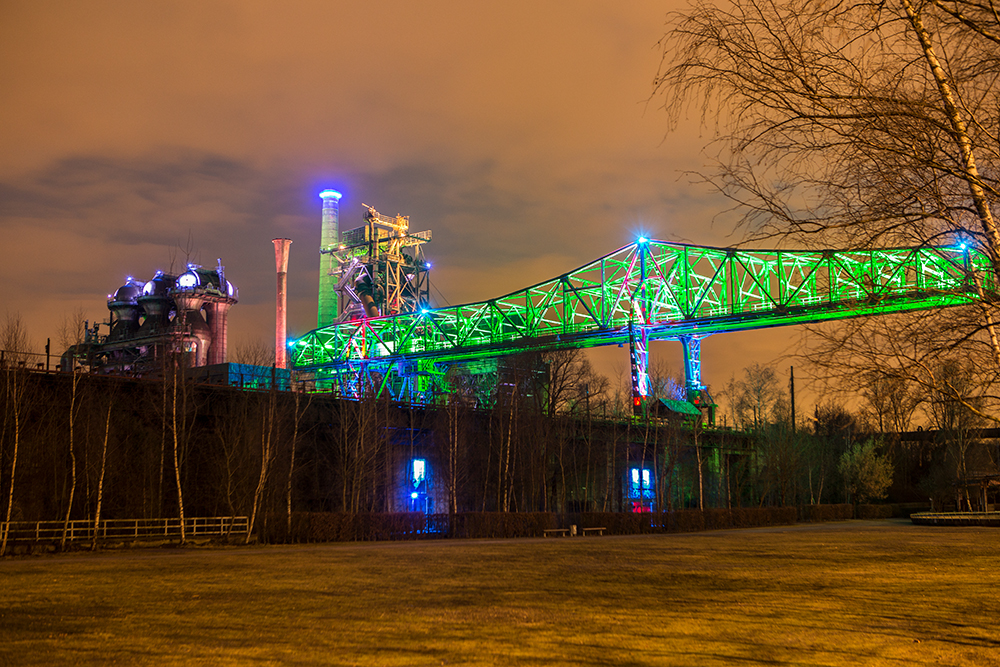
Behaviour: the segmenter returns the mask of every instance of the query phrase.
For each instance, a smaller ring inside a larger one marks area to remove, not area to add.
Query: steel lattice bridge
[[[290,344],[294,368],[311,373],[319,383],[337,386],[347,393],[363,379],[381,393],[387,390],[397,397],[426,393],[450,365],[504,356],[528,350],[582,348],[628,343],[631,348],[636,402],[649,394],[646,378],[646,343],[651,340],[679,340],[684,344],[686,385],[690,394],[700,388],[700,340],[710,334],[961,305],[996,296],[996,279],[987,256],[965,245],[867,250],[829,250],[811,251],[713,248],[643,239],[555,278],[491,300],[386,317],[362,318],[317,329]]]

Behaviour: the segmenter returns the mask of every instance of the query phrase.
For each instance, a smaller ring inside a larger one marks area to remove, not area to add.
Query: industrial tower
[[[320,328],[334,324],[339,313],[336,285],[337,265],[333,253],[339,249],[339,201],[342,195],[335,190],[327,189],[320,193],[322,201],[322,218],[321,235],[317,325]]]
[[[319,327],[337,323],[417,312],[426,307],[429,299],[429,263],[423,258],[422,245],[431,240],[431,231],[410,233],[408,216],[387,217],[365,203],[364,226],[339,233],[339,192],[325,189],[319,196],[324,200],[321,237],[321,268],[318,311]]]

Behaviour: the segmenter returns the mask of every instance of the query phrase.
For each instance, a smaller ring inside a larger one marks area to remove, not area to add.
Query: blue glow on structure
[[[654,479],[651,468],[640,468],[634,467],[630,469],[628,497],[632,499],[652,500],[655,496],[654,483]]]
[[[343,196],[338,191],[331,189],[326,189],[319,194],[320,198],[324,199],[333,198],[338,200]]]

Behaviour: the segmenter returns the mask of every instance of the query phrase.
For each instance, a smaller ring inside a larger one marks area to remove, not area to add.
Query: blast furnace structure
[[[238,300],[238,291],[225,277],[221,260],[215,269],[207,269],[195,264],[187,264],[187,270],[179,275],[170,275],[158,270],[148,282],[142,283],[131,277],[107,300],[111,318],[106,322],[86,326],[82,342],[69,348],[61,358],[61,367],[67,371],[76,366],[84,366],[96,372],[132,375],[154,374],[160,370],[165,356],[169,353],[182,354],[185,367],[197,367],[227,363],[228,311]],[[101,331],[102,324],[108,328],[107,333]]]
[[[431,240],[431,231],[409,232],[409,217],[398,215],[392,217],[380,214],[375,208],[364,204],[363,226],[339,233],[339,202],[341,194],[333,190],[325,190],[320,195],[323,201],[321,240],[321,262],[318,309],[318,328],[368,318],[414,313],[427,306],[429,299],[429,264],[423,257],[422,246]]]

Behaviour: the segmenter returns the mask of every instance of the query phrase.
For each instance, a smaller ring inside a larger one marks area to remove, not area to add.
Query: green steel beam
[[[363,367],[370,370],[387,369],[401,361],[452,362],[501,356],[532,349],[589,347],[627,343],[632,299],[640,300],[645,320],[642,325],[651,341],[967,304],[980,298],[977,283],[990,300],[997,294],[996,278],[986,256],[974,250],[951,247],[932,247],[831,251],[744,250],[693,246],[659,241],[634,243],[570,272],[531,287],[486,301],[399,315],[346,322],[314,330],[292,343],[291,358],[295,368],[335,374]]]

